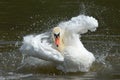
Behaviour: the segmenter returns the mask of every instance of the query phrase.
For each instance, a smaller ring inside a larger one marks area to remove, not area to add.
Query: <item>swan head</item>
[[[53,30],[53,39],[56,46],[57,47],[59,47],[60,43],[60,41],[61,35],[60,37],[61,33],[61,28],[59,27],[55,27]]]
[[[54,27],[53,30],[52,34],[53,32],[52,36],[53,34],[53,40],[55,45],[59,51],[62,51],[63,47],[63,32],[61,28],[59,27]]]

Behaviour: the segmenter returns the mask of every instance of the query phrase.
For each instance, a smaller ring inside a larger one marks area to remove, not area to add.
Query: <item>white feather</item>
[[[49,61],[61,62],[65,60],[64,59],[62,55],[61,56],[60,52],[59,52],[55,49],[51,47],[53,46],[49,45],[49,44],[46,40],[48,39],[45,39],[49,37],[49,36],[45,34],[42,34],[38,35],[35,36],[33,35],[26,36],[24,37],[23,44],[20,49],[20,51],[24,54],[22,55],[27,55],[35,57]]]
[[[83,15],[79,15],[79,16],[71,18],[71,20],[65,22],[61,22],[58,26],[65,30],[69,30],[70,32],[84,34],[82,33],[86,33],[89,29],[91,31],[95,31],[98,26],[98,22],[95,18]]]

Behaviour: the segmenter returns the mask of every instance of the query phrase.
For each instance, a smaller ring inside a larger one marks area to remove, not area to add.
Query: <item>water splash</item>
[[[47,34],[49,33],[47,32],[45,33],[44,33],[37,35],[29,35],[24,37],[23,45],[21,46],[20,51],[21,51],[23,55],[23,58],[22,63],[25,64],[23,65],[28,64],[32,66],[34,65],[43,66],[45,64],[47,65],[49,61],[54,63],[54,62],[58,64],[59,61],[60,63],[64,61],[64,59],[60,52],[59,52],[54,48],[52,43],[49,41],[53,38],[50,38],[51,34]],[[59,23],[58,26],[62,28],[63,30],[66,29],[74,33],[76,33],[76,34],[79,40],[78,33],[81,34],[88,32],[88,30],[93,31],[95,31],[98,26],[98,22],[95,18],[88,16],[83,15],[79,15],[79,16],[71,18],[71,20]],[[92,58],[88,59],[91,61],[89,65],[86,66],[88,66],[92,65],[91,64],[94,60],[94,58],[90,52],[90,55],[88,55]],[[31,56],[37,58],[39,59],[37,59],[27,58],[24,56]],[[86,71],[90,68],[86,67],[88,68],[84,68],[83,71]],[[78,68],[81,70],[83,69]],[[75,69],[74,73],[76,71]],[[65,71],[67,70],[62,70]],[[31,59],[33,60],[30,60]]]

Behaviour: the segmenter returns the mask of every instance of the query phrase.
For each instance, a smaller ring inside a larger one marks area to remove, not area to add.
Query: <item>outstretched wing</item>
[[[79,15],[79,16],[71,18],[71,20],[65,22],[61,22],[58,26],[65,30],[66,31],[67,30],[71,32],[76,33],[82,34],[87,32],[88,30],[93,31],[95,31],[98,26],[98,22],[95,18],[83,15]]]
[[[64,57],[61,55],[62,54],[55,49],[51,47],[53,46],[49,43],[48,43],[47,39],[49,38],[49,35],[45,33],[42,34],[38,35],[34,36],[34,35],[25,36],[23,41],[23,45],[21,46],[20,50],[24,56],[25,55],[32,56],[38,58],[49,61],[60,62],[64,61]]]

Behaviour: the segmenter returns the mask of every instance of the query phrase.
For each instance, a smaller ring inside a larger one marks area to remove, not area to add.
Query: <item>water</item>
[[[10,79],[23,80],[27,80],[31,79],[36,80],[43,79],[50,80],[48,79],[63,80],[80,80],[78,79],[85,80],[91,80],[95,79],[100,80],[120,79],[120,49],[119,51],[120,45],[120,8],[119,3],[120,1],[116,0],[91,0],[93,1],[87,0],[75,0],[77,1],[71,0],[51,0],[53,1],[45,0],[30,0],[32,1],[26,0],[17,0],[19,1],[13,0],[10,1],[6,0],[1,0],[0,3],[0,56],[0,80]],[[79,73],[64,73],[60,71],[54,69],[49,72],[46,70],[41,71],[39,68],[34,66],[33,68],[29,67],[25,68],[22,70],[17,70],[19,69],[17,68],[21,66],[22,55],[19,51],[23,37],[23,36],[31,34],[38,34],[47,31],[51,28],[55,26],[60,22],[63,21],[68,20],[72,17],[80,14],[84,14],[95,17],[98,21],[99,22],[99,26],[96,32],[90,33],[92,32],[88,32],[87,34],[82,35],[81,39],[86,48],[93,53],[97,59],[96,61],[89,72],[85,73],[77,72]]]

